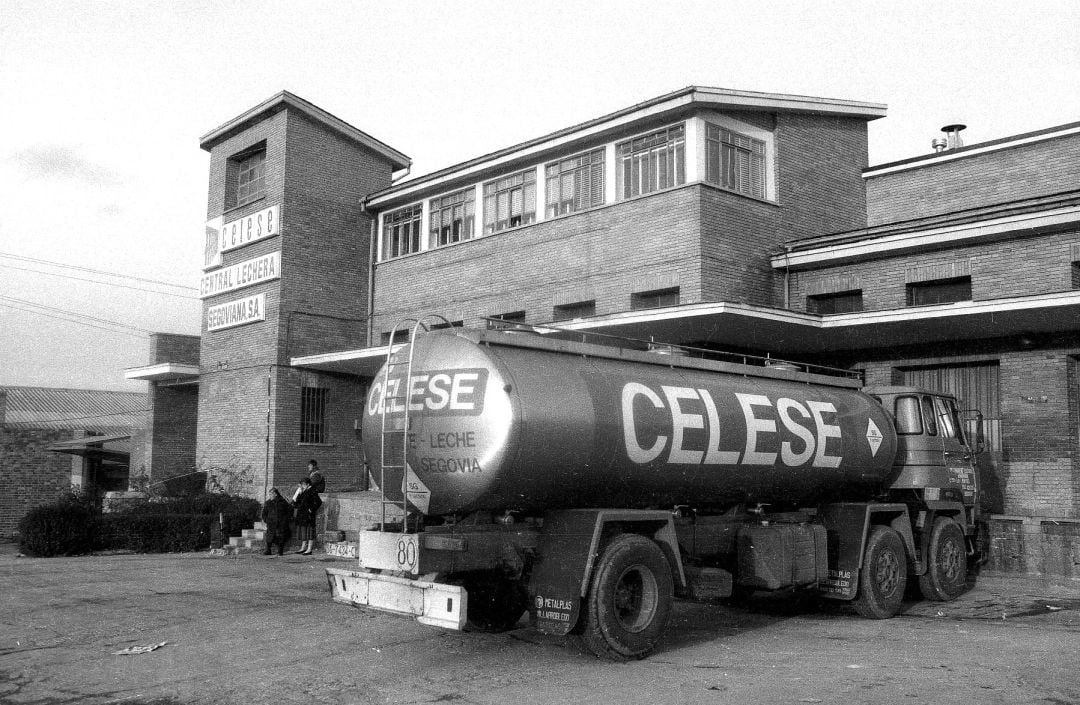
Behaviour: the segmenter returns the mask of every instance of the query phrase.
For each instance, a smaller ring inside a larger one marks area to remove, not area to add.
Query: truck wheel
[[[965,538],[963,532],[956,522],[951,519],[942,517],[936,520],[933,527],[927,553],[927,572],[919,577],[919,585],[921,593],[926,599],[934,601],[948,601],[956,598],[965,591],[967,578],[967,562]]]
[[[906,553],[899,535],[891,528],[879,525],[872,528],[865,550],[863,565],[859,579],[859,591],[854,603],[856,611],[865,618],[884,619],[894,616],[900,609],[905,591],[907,579]]]
[[[641,659],[648,655],[659,641],[670,615],[673,596],[673,583],[671,567],[659,546],[648,538],[632,534],[623,534],[611,541],[602,553],[593,575],[585,607],[585,622],[581,637],[586,646],[597,655],[616,660]]]

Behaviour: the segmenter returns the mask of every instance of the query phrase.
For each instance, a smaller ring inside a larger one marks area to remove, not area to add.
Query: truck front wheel
[[[859,590],[854,602],[855,609],[862,616],[875,619],[885,619],[894,616],[901,607],[907,581],[906,553],[902,541],[896,531],[888,527],[879,525],[872,528],[865,550],[863,564],[859,578]]]
[[[933,527],[927,552],[928,563],[926,574],[919,576],[919,585],[921,593],[926,599],[934,601],[948,601],[956,598],[966,589],[967,567],[966,546],[963,532],[956,522],[949,518],[941,517],[936,520]]]
[[[597,655],[616,660],[641,659],[648,655],[656,646],[666,626],[671,610],[673,595],[672,571],[667,559],[657,544],[643,536],[628,534],[617,537],[609,543],[601,555],[591,581],[585,607],[585,622],[581,637],[585,645]]]

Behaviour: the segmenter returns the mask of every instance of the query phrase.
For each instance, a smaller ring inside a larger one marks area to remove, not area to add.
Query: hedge
[[[220,494],[207,493],[188,497],[161,498],[127,505],[118,511],[103,514],[87,499],[75,495],[31,511],[20,523],[20,546],[25,553],[38,556],[74,555],[88,553],[94,550],[130,550],[138,552],[186,552],[209,548],[211,526],[223,514],[225,535],[239,535],[243,529],[252,527],[259,515],[260,504],[252,499]]]

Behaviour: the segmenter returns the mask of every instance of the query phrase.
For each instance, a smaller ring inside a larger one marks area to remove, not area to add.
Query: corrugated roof
[[[148,397],[143,393],[33,387],[0,386],[0,392],[6,393],[5,412],[2,419],[4,426],[11,429],[88,430],[104,433],[118,429],[144,428]]]

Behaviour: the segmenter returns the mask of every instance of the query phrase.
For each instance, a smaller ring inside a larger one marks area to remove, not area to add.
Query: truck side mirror
[[[975,446],[972,450],[976,454],[982,453],[985,447],[985,438],[983,420],[983,416],[980,410],[964,410],[965,417],[974,414],[976,432],[975,433]]]

